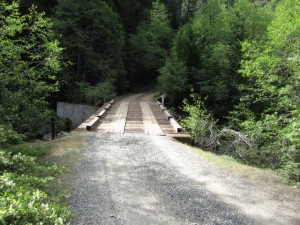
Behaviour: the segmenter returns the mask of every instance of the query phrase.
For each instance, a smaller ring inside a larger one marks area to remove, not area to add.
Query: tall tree
[[[20,11],[26,13],[24,12],[28,12],[28,11],[32,5],[36,5],[39,12],[44,12],[48,15],[52,15],[53,13],[53,9],[57,4],[57,0],[42,0],[44,1],[36,0],[19,0],[20,7]]]
[[[111,0],[111,5],[114,5],[124,24],[125,30],[129,33],[135,33],[136,29],[140,22],[144,19],[146,14],[148,13],[149,9],[151,6],[152,0]]]
[[[124,68],[123,58],[124,38],[124,31],[117,13],[115,13],[109,4],[102,0],[91,1],[85,2],[77,0],[59,0],[55,13],[55,20],[57,33],[61,34],[61,41],[63,45],[67,49],[66,56],[71,62],[68,73],[71,81],[75,81],[80,82],[84,81],[92,84],[96,84],[107,79],[114,84],[119,92],[125,91],[127,87],[126,72]]]
[[[287,175],[300,180],[300,139],[299,135],[300,95],[299,87],[300,79],[300,70],[299,66],[300,58],[299,48],[300,42],[299,35],[300,37],[300,1],[282,0],[276,8],[274,19],[268,28],[266,38],[259,41],[247,41],[243,43],[244,51],[244,58],[241,71],[242,75],[247,78],[248,84],[242,88],[243,94],[240,105],[235,113],[235,118],[243,118],[234,124],[242,127],[245,133],[256,140],[260,154],[254,160],[260,157],[265,166],[276,168],[283,168],[289,174]]]
[[[195,15],[195,13],[199,8],[202,2],[202,0],[182,0],[181,11],[181,21],[183,24],[193,19]]]
[[[209,0],[201,4],[201,9],[196,16],[183,26],[181,26],[173,42],[172,54],[177,57],[172,57],[172,61],[177,60],[180,66],[183,62],[187,69],[187,83],[184,95],[182,90],[177,93],[172,94],[177,97],[177,104],[181,104],[183,96],[188,96],[190,87],[203,98],[205,98],[206,107],[212,110],[215,116],[220,120],[224,120],[227,115],[239,98],[238,85],[244,81],[237,72],[240,67],[241,51],[240,41],[247,39],[253,39],[262,37],[271,19],[269,7],[262,7],[250,2],[247,0],[239,0],[232,6],[224,4],[222,0]],[[258,22],[257,18],[264,18],[263,22]],[[166,69],[160,71],[166,72]],[[253,32],[257,29],[257,33]]]
[[[9,1],[0,1],[0,53],[0,111],[1,123],[7,124],[11,124],[16,131],[29,137],[34,137],[41,132],[45,123],[48,123],[50,112],[48,109],[46,98],[52,93],[58,90],[58,85],[56,76],[61,67],[60,59],[62,50],[59,46],[58,41],[54,38],[53,25],[50,19],[46,18],[44,13],[38,13],[36,7],[31,7],[28,14],[20,15],[19,6],[18,2],[7,3]]]
[[[164,4],[157,0],[158,1],[153,2],[152,7],[149,13],[149,19],[143,23],[139,25],[136,34],[131,35],[129,45],[129,58],[131,61],[129,67],[130,80],[132,83],[145,84],[150,82],[154,83],[156,79],[160,66],[163,65],[168,50],[170,46],[170,40],[172,39],[173,31],[171,28],[167,10]]]

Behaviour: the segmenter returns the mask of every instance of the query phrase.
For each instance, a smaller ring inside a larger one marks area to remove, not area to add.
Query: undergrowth
[[[55,176],[56,176],[67,171],[66,170],[48,162],[47,165],[40,160],[39,159],[47,154],[51,147],[41,145],[35,146],[28,144],[24,144],[19,146],[15,146],[8,148],[0,148],[0,225],[13,224],[66,224],[70,217],[70,212],[67,206],[61,204],[62,200],[52,194],[50,188]]]
[[[254,122],[249,119],[239,124],[240,128],[238,131],[230,127],[221,127],[206,108],[203,101],[196,95],[191,95],[195,103],[191,104],[184,100],[183,111],[187,113],[187,117],[181,120],[184,127],[190,132],[195,144],[206,150],[219,154],[224,154],[229,155],[241,162],[250,165],[275,171],[287,179],[292,182],[300,182],[300,167],[299,134],[288,137],[286,130],[291,128],[287,125],[283,128],[278,125],[278,121],[270,115],[264,122]]]

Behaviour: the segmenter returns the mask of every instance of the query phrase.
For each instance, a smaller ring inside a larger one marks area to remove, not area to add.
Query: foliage
[[[204,105],[203,101],[196,95],[192,95],[194,103],[192,104],[188,104],[187,100],[184,100],[184,102],[183,111],[189,114],[186,118],[182,120],[183,125],[189,130],[191,134],[194,141],[201,146],[201,147],[206,148],[209,143],[207,143],[206,138],[212,135],[214,135],[216,126],[216,123],[209,112],[207,110]]]
[[[147,13],[149,8],[150,8],[152,1],[153,0],[112,0],[113,4],[112,4],[117,10],[117,11],[121,18],[128,33],[133,33],[135,32],[137,27]]]
[[[33,138],[42,132],[44,123],[48,120],[50,113],[47,103],[46,98],[58,90],[58,85],[56,75],[61,68],[60,57],[62,51],[57,40],[55,40],[51,21],[45,17],[44,13],[37,13],[35,6],[31,7],[28,14],[20,15],[18,2],[7,3],[6,1],[1,1],[0,6],[0,82],[0,103],[0,116],[3,124],[11,124],[14,130],[28,137]]]
[[[41,158],[47,155],[51,149],[51,145],[45,144],[44,142],[38,143],[38,142],[36,143],[24,143],[15,145],[5,146],[5,152],[9,152],[13,155],[19,154],[20,153],[23,155],[30,156],[38,158]]]
[[[160,67],[163,63],[166,57],[169,44],[173,34],[173,32],[171,28],[167,10],[164,4],[157,0],[152,3],[152,7],[149,13],[149,19],[138,26],[136,33],[130,36],[129,44],[128,49],[128,56],[132,61],[128,63],[130,68],[129,73],[130,74],[129,78],[132,83],[145,84],[155,81],[158,71]]]
[[[240,93],[238,86],[245,81],[238,75],[237,70],[240,66],[241,49],[240,42],[246,39],[251,39],[260,38],[264,33],[271,18],[270,7],[267,5],[263,7],[259,6],[247,0],[242,0],[236,1],[234,5],[226,5],[223,1],[217,0],[210,0],[205,3],[201,1],[184,1],[185,5],[195,9],[191,11],[198,13],[192,13],[186,24],[180,27],[174,39],[172,47],[170,59],[166,61],[165,66],[167,69],[169,62],[175,59],[178,64],[177,68],[181,66],[181,71],[186,70],[186,78],[185,91],[177,90],[171,94],[179,99],[172,104],[179,104],[183,98],[188,97],[190,87],[205,100],[205,106],[211,110],[214,117],[218,118],[220,123],[224,123],[227,115],[239,99]],[[167,91],[160,85],[160,92]],[[160,75],[164,77],[167,75],[161,73]],[[265,18],[258,21],[257,18]],[[178,75],[179,80],[182,75]]]
[[[251,139],[241,133],[234,130],[228,128],[224,128],[220,129],[216,122],[209,111],[205,108],[204,101],[202,101],[198,95],[192,93],[193,104],[189,104],[186,99],[184,102],[183,111],[189,115],[181,121],[183,126],[191,133],[194,143],[199,146],[206,150],[212,151],[221,154],[229,154],[242,161],[248,163],[249,155],[252,154],[249,150],[256,149]]]
[[[22,136],[18,134],[18,133],[13,130],[11,126],[0,124],[0,146],[6,146],[10,144],[18,144],[22,142]]]
[[[126,78],[126,72],[124,68],[123,56],[124,40],[124,32],[119,16],[108,3],[102,0],[92,1],[87,2],[78,0],[59,0],[55,10],[55,23],[56,31],[60,36],[61,43],[66,49],[66,58],[73,64],[64,72],[69,76],[66,80],[65,88],[73,93],[74,89],[71,88],[75,82],[87,82],[93,85],[108,79],[113,83],[119,93],[126,91],[128,84]]]
[[[66,224],[70,216],[69,210],[64,206],[60,204],[58,200],[50,198],[47,194],[47,188],[52,180],[54,175],[60,173],[61,169],[54,165],[46,166],[37,163],[37,159],[33,157],[24,155],[20,153],[16,154],[13,154],[0,150],[0,224]]]
[[[299,29],[300,31],[299,1],[294,1],[286,0],[278,3],[275,12],[274,19],[268,28],[265,40],[261,41],[247,41],[243,42],[244,59],[242,62],[241,74],[247,79],[249,85],[240,87],[243,92],[243,97],[239,105],[233,115],[236,121],[233,120],[233,124],[241,129],[256,140],[260,153],[253,161],[260,165],[282,170],[288,177],[299,181],[300,161],[299,130],[299,77],[300,73],[299,60]]]
[[[187,69],[184,63],[179,61],[176,57],[177,56],[172,56],[174,57],[167,58],[165,65],[160,69],[160,75],[158,78],[158,82],[159,90],[169,96],[170,96],[171,100],[171,104],[174,102],[179,93],[185,92],[188,87],[187,82]]]
[[[78,89],[77,94],[78,92],[78,96],[74,96],[74,100],[80,103],[87,103],[93,105],[100,105],[116,96],[115,87],[111,82],[107,81],[99,83],[95,86],[92,86],[87,83],[81,82],[82,83],[77,83],[76,88]]]

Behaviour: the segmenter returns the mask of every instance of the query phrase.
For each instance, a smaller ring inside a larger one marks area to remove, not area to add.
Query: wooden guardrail
[[[105,114],[108,109],[109,111],[109,109],[114,102],[114,99],[112,100],[108,103],[105,106],[103,110],[99,113],[98,114],[91,122],[90,121],[86,127],[86,130],[91,131],[99,124],[100,120]]]
[[[167,118],[170,122],[170,123],[172,126],[176,131],[176,132],[180,133],[178,132],[182,132],[182,128],[179,123],[175,120],[170,112],[158,101],[157,102],[159,105],[162,111]]]
[[[99,117],[95,117],[86,127],[86,130],[91,131],[95,128],[95,126],[99,124],[100,120],[100,118]]]

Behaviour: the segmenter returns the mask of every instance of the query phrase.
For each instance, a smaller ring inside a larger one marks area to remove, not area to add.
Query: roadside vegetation
[[[56,165],[52,163],[43,163],[40,159],[49,153],[51,146],[40,144],[22,144],[11,147],[1,147],[0,150],[0,218],[0,224],[66,224],[70,217],[70,212],[68,206],[62,203],[62,196],[53,194],[49,188],[54,179],[59,175],[67,172],[65,168]]]
[[[187,96],[183,109],[187,116],[183,121],[187,129],[191,132],[196,144],[207,150],[220,154],[227,154],[246,164],[274,170],[288,179],[300,182],[299,90],[299,32],[300,28],[299,1],[284,0],[277,3],[270,1],[261,5],[247,1],[240,0],[227,9],[221,3],[213,21],[207,25],[206,22],[211,15],[204,12],[201,16],[197,16],[179,31],[177,39],[185,42],[184,37],[189,34],[198,36],[199,29],[208,26],[203,32],[205,40],[201,46],[194,41],[195,46],[203,49],[198,62],[190,68],[190,76],[194,81],[187,86],[192,86],[194,94]],[[223,42],[227,39],[218,40],[216,44],[212,42],[206,44],[207,38],[219,39],[213,35],[229,37],[228,41]],[[181,58],[182,47],[177,49],[178,41],[175,41],[173,48],[177,56]],[[206,58],[211,65],[199,63],[204,54],[208,54]],[[211,78],[197,81],[203,71]],[[238,42],[230,35],[237,35],[243,38]],[[216,6],[205,5],[211,9],[216,9]],[[229,62],[236,57],[240,58],[234,62]],[[245,25],[241,31],[234,25],[239,27]],[[239,54],[233,52],[239,48]],[[227,77],[221,78],[220,73]],[[233,64],[237,69],[232,70]],[[204,26],[195,26],[200,23]],[[218,20],[223,17],[228,19]],[[160,76],[166,76],[163,72]],[[220,57],[217,61],[215,57]],[[209,79],[213,79],[210,84]],[[196,72],[197,76],[192,75]],[[265,18],[260,20],[256,18]]]
[[[68,204],[68,199],[71,193],[76,163],[78,162],[80,150],[84,143],[84,136],[80,133],[75,132],[71,135],[65,134],[58,139],[50,143],[39,141],[28,143],[21,143],[14,145],[3,145],[3,138],[1,138],[0,155],[0,224],[67,224],[70,220],[72,216]]]

